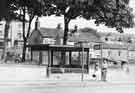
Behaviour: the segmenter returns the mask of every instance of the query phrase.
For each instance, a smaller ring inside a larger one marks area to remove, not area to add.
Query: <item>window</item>
[[[119,36],[118,41],[121,42],[122,40],[121,36],[120,38]]]
[[[108,41],[108,38],[106,36],[105,41]]]
[[[121,51],[118,51],[118,56],[121,56]]]
[[[4,42],[0,42],[0,46],[4,46]]]
[[[129,43],[132,43],[132,39],[130,38],[129,37],[127,42]]]
[[[21,38],[22,37],[22,33],[18,32],[20,33],[17,33],[18,38]]]
[[[18,23],[18,28],[22,28],[22,24],[20,23]]]
[[[108,51],[108,56],[112,55],[111,54],[111,51]]]
[[[2,35],[2,30],[0,30],[0,35]]]

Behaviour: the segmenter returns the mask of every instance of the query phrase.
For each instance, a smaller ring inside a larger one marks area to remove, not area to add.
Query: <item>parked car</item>
[[[16,64],[17,63],[20,63],[21,62],[21,58],[19,54],[17,55],[16,55],[14,60]]]
[[[21,62],[21,58],[19,54],[16,54],[12,52],[7,52],[5,60],[5,62],[11,62],[20,63]]]

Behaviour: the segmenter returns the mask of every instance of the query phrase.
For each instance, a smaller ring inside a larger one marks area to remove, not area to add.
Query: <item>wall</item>
[[[54,38],[43,38],[43,44],[55,44],[55,40],[56,41]]]
[[[103,58],[105,58],[112,59],[117,61],[120,60],[127,61],[127,50],[123,49],[103,49],[103,55],[102,53]],[[95,50],[95,53],[100,55],[99,56],[99,58],[101,54],[101,50]]]

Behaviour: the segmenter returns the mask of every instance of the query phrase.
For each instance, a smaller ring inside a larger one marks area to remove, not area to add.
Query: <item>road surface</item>
[[[3,93],[76,93],[74,92],[79,93],[135,93],[134,90],[135,92],[135,84],[131,83],[125,84],[120,84],[122,83],[116,84],[111,84],[106,83],[104,84],[75,84],[71,85],[73,84],[67,84],[69,85],[64,84],[60,85],[61,84],[56,85],[58,84],[54,84],[46,85],[47,84],[40,85],[36,84],[38,85],[32,85],[28,84],[24,85],[0,85],[0,92]]]
[[[96,81],[92,81],[88,80],[85,78],[85,83],[81,83],[81,82],[81,78],[74,74],[66,75],[60,75],[53,78],[49,82],[48,80],[45,76],[45,67],[43,66],[22,66],[16,65],[18,66],[12,65],[8,65],[0,65],[0,93],[71,93],[75,92],[80,93],[135,93],[135,66],[133,65],[130,66],[130,72],[128,73],[123,71],[119,69],[112,69],[108,70],[108,82],[105,83]],[[70,78],[71,80],[72,78],[73,82],[69,80]],[[80,74],[78,75],[80,76],[82,75]],[[80,83],[78,83],[78,82],[79,80]],[[78,81],[76,81],[74,80],[78,80]],[[59,81],[61,82],[56,82]],[[52,83],[47,83],[50,82]],[[76,83],[73,83],[74,82]]]

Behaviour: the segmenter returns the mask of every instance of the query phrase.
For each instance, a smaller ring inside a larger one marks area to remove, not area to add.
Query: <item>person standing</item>
[[[99,80],[99,70],[100,72],[99,67],[99,63],[96,63],[95,66],[95,70],[96,80]]]
[[[107,79],[107,71],[108,65],[107,60],[104,60],[102,66],[102,67],[101,80],[104,81],[108,80]]]

